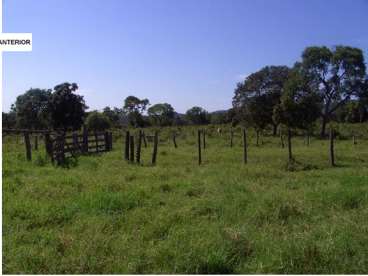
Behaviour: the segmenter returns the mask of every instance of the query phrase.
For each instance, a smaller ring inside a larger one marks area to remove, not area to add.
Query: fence
[[[56,163],[58,166],[64,164],[68,158],[75,157],[82,154],[89,154],[105,152],[112,150],[112,132],[89,132],[85,128],[82,134],[74,133],[68,135],[64,132],[53,132],[49,130],[39,130],[17,129],[3,129],[2,131],[3,135],[16,134],[24,134],[24,142],[26,149],[26,157],[28,161],[32,161],[32,154],[31,135],[36,133],[35,138],[34,149],[38,151],[38,136],[41,134],[44,138],[46,153],[51,159],[52,163]]]
[[[90,133],[85,129],[82,134],[73,133],[72,135],[65,135],[64,133],[58,134],[54,137],[47,141],[46,149],[52,161],[59,165],[63,164],[67,158],[74,157],[83,154],[91,154],[96,153],[107,152],[112,150],[112,132],[94,132]]]
[[[38,150],[39,138],[43,137],[47,154],[49,155],[53,163],[60,165],[64,164],[68,158],[75,157],[81,154],[88,154],[106,152],[112,150],[112,132],[88,132],[85,128],[81,134],[73,133],[68,135],[64,132],[52,132],[48,130],[7,129],[3,129],[3,135],[23,133],[27,160],[32,160],[32,152],[31,137],[34,138],[34,150]],[[159,139],[158,131],[154,131],[154,135],[146,135],[141,129],[134,134],[126,130],[124,157],[131,163],[141,163],[141,154],[142,146],[147,149],[147,142],[153,142],[152,158],[151,161],[152,165],[156,164],[157,158]],[[211,133],[205,129],[197,130],[197,138],[195,143],[198,148],[198,164],[201,165],[203,161],[203,156],[207,146],[207,133],[211,138]],[[242,136],[243,156],[243,163],[248,163],[248,149],[247,133],[244,127],[239,136],[236,135],[233,129],[230,129],[228,139],[231,148],[234,143],[234,138]],[[285,138],[281,127],[279,133],[281,147],[284,148],[287,144],[288,160],[291,165],[295,161],[292,152],[292,131],[287,129]],[[331,127],[329,141],[329,160],[332,167],[336,166],[336,162],[334,144],[336,137],[335,131]],[[178,132],[171,132],[168,139],[172,139],[173,147],[178,148],[177,140],[176,140]],[[310,135],[308,132],[305,136],[305,145],[310,146]],[[351,137],[354,145],[358,143],[357,136],[354,132]],[[258,144],[260,133],[256,133],[256,140]],[[35,133],[34,137],[29,136]],[[217,131],[220,135],[222,133]]]

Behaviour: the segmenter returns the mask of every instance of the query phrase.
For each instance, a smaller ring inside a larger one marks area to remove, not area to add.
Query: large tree
[[[289,75],[287,82],[285,84],[284,92],[280,99],[280,103],[275,106],[273,113],[274,120],[276,120],[290,128],[299,128],[309,130],[314,122],[319,119],[322,101],[320,95],[313,89],[311,87],[309,80],[304,77],[298,70],[293,70]]]
[[[188,121],[195,125],[208,124],[209,122],[209,115],[207,111],[200,107],[196,106],[191,108],[186,112],[186,117]]]
[[[47,106],[51,95],[51,90],[40,89],[36,88],[35,89],[31,88],[23,94],[17,97],[15,104],[12,108],[16,115],[16,124],[18,128],[37,129],[42,129],[47,128],[49,123],[48,116]]]
[[[140,99],[134,96],[129,96],[125,99],[124,103],[123,110],[125,114],[126,114],[128,118],[129,124],[135,127],[142,126],[144,125],[144,122],[142,114],[146,109],[149,104],[149,100],[147,99]]]
[[[73,129],[79,129],[82,125],[85,114],[85,110],[88,108],[85,104],[83,97],[74,93],[78,88],[77,84],[73,83],[62,83],[62,84],[55,86],[49,102],[48,108],[50,113],[54,129],[60,129],[66,130],[70,128]]]
[[[357,100],[351,100],[349,101],[343,106],[338,110],[336,112],[334,119],[340,122],[358,123],[362,123],[368,119],[368,103],[363,100],[364,99],[361,99]]]
[[[114,107],[112,110],[110,107],[106,106],[103,110],[103,114],[108,117],[114,127],[118,127],[123,125],[124,119],[124,114],[122,109],[120,108]]]
[[[111,122],[109,118],[104,114],[97,111],[94,111],[90,112],[86,119],[86,125],[89,130],[98,131],[103,131],[111,127]]]
[[[284,84],[290,70],[287,66],[267,66],[258,71],[248,76],[243,83],[238,83],[233,100],[233,106],[238,118],[243,121],[252,126],[257,130],[262,130],[268,125],[272,125],[274,134],[276,134],[276,130],[279,123],[273,119],[273,110],[276,105],[279,104]]]
[[[321,105],[321,97],[312,87],[307,79],[295,68],[289,75],[288,79],[285,85],[284,91],[281,97],[280,102],[274,109],[274,119],[287,126],[290,135],[292,129],[299,128],[304,129],[309,131],[311,127],[320,115]],[[288,139],[289,157],[289,161],[293,160],[291,142],[291,134]]]
[[[12,109],[9,113],[2,112],[2,124],[3,128],[15,128],[16,126],[16,114]]]
[[[318,91],[323,101],[323,105],[321,114],[322,122],[320,135],[325,137],[326,125],[335,111],[345,104],[351,99],[356,97],[360,97],[366,76],[366,68],[363,54],[361,49],[344,46],[338,46],[332,49],[325,47],[309,47],[305,49],[302,55],[302,62],[300,63],[301,71],[305,76],[313,81],[313,85]]]
[[[148,109],[148,114],[151,119],[155,125],[164,126],[172,125],[175,114],[174,108],[169,104],[167,103],[160,103],[152,106]]]

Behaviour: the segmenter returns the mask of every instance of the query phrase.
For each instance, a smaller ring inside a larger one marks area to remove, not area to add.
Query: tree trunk
[[[288,160],[290,164],[293,160],[292,151],[291,136],[291,131],[289,127],[288,130]]]
[[[201,132],[202,131],[198,130],[198,163],[200,166],[202,162],[201,153]]]
[[[153,152],[152,157],[152,165],[155,165],[156,163],[157,154],[158,142],[158,131],[155,131],[154,138]]]
[[[334,147],[334,132],[332,128],[330,130],[330,164],[333,168],[335,166],[335,162]]]
[[[277,124],[273,124],[273,136],[277,136],[277,131],[278,125]]]
[[[243,161],[246,165],[247,161],[247,141],[246,134],[246,130],[244,127],[243,132]]]
[[[326,134],[327,116],[326,118],[326,116],[323,116],[322,119],[321,131],[320,134],[321,138],[325,138]]]
[[[129,154],[130,144],[130,132],[128,131],[126,131],[125,146],[125,160],[129,161],[130,153]]]

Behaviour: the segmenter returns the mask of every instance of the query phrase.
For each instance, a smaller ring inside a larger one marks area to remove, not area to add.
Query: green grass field
[[[287,149],[280,147],[278,137],[263,137],[263,145],[255,147],[253,134],[249,134],[249,151],[248,164],[243,164],[240,131],[234,138],[234,147],[230,148],[227,134],[220,136],[213,132],[208,135],[202,166],[197,165],[196,136],[189,130],[177,139],[179,147],[175,149],[170,141],[159,143],[157,166],[150,166],[152,147],[143,148],[143,165],[128,164],[123,158],[123,141],[120,137],[114,140],[112,152],[96,156],[83,156],[69,169],[53,167],[45,158],[44,147],[33,153],[33,162],[26,162],[24,145],[13,137],[4,137],[3,145],[3,273],[274,273],[368,273],[368,140],[358,139],[358,145],[353,145],[350,139],[337,139],[335,145],[337,167],[331,168],[328,161],[328,141],[312,139],[310,147],[305,146],[301,137],[293,139],[294,153],[297,163],[292,170],[287,170]]]

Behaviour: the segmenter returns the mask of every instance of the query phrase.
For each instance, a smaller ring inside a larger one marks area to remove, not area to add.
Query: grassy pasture
[[[171,141],[160,141],[156,166],[150,166],[152,147],[144,148],[142,154],[143,165],[128,164],[123,158],[123,139],[115,134],[112,152],[93,156],[83,156],[68,169],[54,167],[46,160],[42,141],[38,152],[33,151],[33,162],[26,162],[24,145],[14,137],[4,137],[3,145],[3,273],[304,273],[368,273],[368,137],[360,138],[355,146],[350,139],[337,139],[335,145],[337,167],[330,169],[328,159],[328,141],[312,138],[310,147],[304,145],[302,137],[293,138],[293,149],[297,164],[287,171],[287,150],[280,147],[278,137],[263,137],[263,145],[256,147],[254,133],[249,133],[248,165],[243,164],[240,130],[234,136],[234,148],[229,147],[228,132],[219,136],[213,129],[208,131],[206,149],[202,150],[203,165],[198,167],[195,129],[186,127],[177,139],[178,146],[175,150]],[[356,132],[366,133],[367,127],[357,126]],[[168,137],[167,131],[159,136],[164,140]]]

